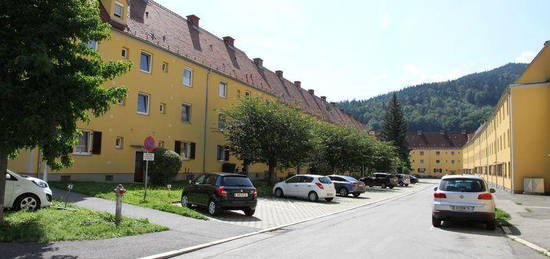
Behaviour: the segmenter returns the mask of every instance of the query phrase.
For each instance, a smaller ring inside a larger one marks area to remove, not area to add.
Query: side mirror
[[[438,187],[434,187],[434,191],[437,191],[438,189]]]
[[[493,188],[490,188],[490,193],[494,193],[497,191]]]

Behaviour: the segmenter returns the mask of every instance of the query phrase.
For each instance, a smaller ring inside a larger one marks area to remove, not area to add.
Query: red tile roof
[[[278,77],[275,73],[262,66],[258,66],[241,50],[203,29],[194,25],[186,19],[153,1],[135,0],[130,3],[130,17],[124,31],[133,36],[141,39],[214,70],[219,73],[235,79],[278,97],[281,102],[298,108],[305,112],[316,116],[321,119],[337,124],[343,124],[366,130],[366,126],[350,115],[305,90],[286,79]]]
[[[406,138],[410,148],[414,149],[417,148],[460,148],[465,145],[468,140],[468,136],[469,132],[464,131],[444,132],[446,131],[431,132],[427,132],[417,131],[415,132],[408,132],[408,133]]]

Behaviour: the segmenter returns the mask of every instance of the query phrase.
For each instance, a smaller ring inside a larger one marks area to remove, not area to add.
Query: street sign
[[[146,161],[154,161],[154,153],[144,153],[143,156],[143,160]]]
[[[152,136],[148,136],[144,141],[144,150],[151,152],[156,148],[156,144],[155,140]]]

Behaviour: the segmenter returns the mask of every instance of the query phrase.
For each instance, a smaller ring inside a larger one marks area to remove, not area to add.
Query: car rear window
[[[354,178],[355,177],[347,176],[341,176],[347,181],[351,182],[355,182],[358,180]]]
[[[319,180],[319,182],[326,184],[330,184],[332,183],[330,179],[331,178],[325,177],[320,177]]]
[[[230,186],[249,187],[253,187],[253,185],[249,178],[245,177],[231,176],[225,176],[224,178],[223,176],[222,186]]]
[[[458,192],[483,192],[486,190],[485,185],[483,181],[478,179],[456,178],[454,179],[444,179],[441,181],[439,189],[443,191]]]

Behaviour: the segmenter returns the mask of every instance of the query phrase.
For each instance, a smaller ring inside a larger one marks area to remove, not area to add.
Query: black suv
[[[222,210],[242,210],[246,216],[251,216],[255,213],[255,209],[257,204],[257,192],[251,181],[246,175],[227,173],[207,173],[200,175],[190,182],[190,185],[184,188],[181,198],[181,205],[184,207],[190,207],[193,205],[204,206],[208,208],[208,213],[213,216],[217,215]]]
[[[374,173],[366,177],[360,178],[360,181],[364,182],[366,185],[370,187],[375,186],[380,186],[383,188],[389,187],[391,189],[398,185],[398,178],[396,175],[388,173]]]

